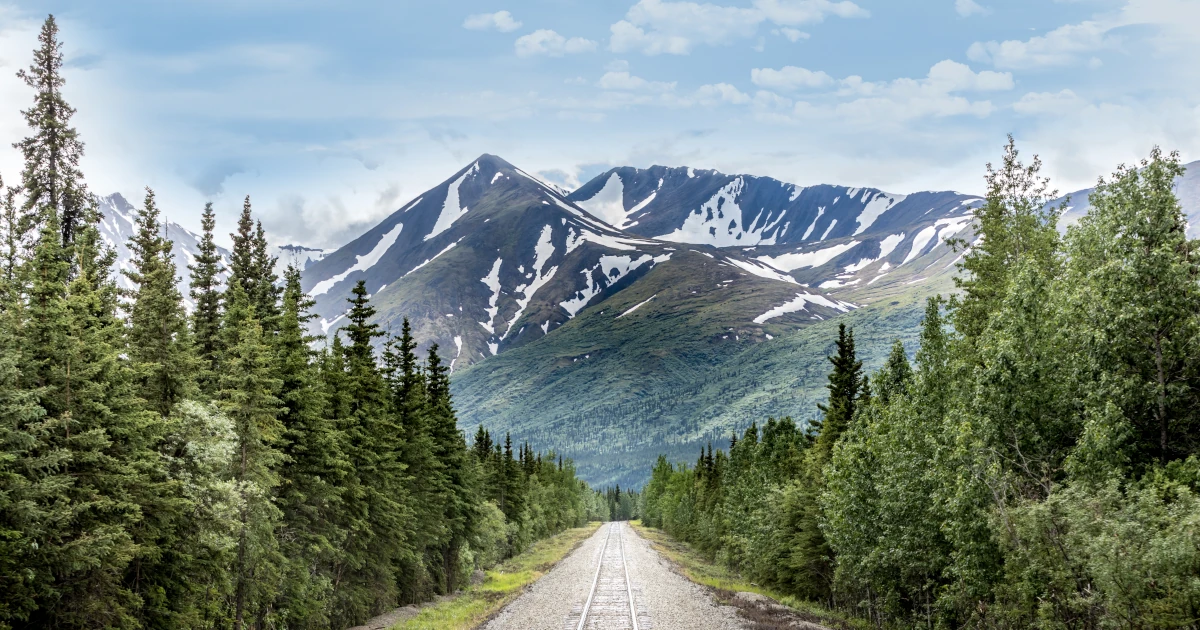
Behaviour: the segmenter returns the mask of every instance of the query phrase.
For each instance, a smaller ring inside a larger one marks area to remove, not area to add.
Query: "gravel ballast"
[[[626,523],[614,523],[603,527],[508,606],[484,627],[488,630],[574,630],[593,583],[609,528],[614,528],[608,545],[622,545],[638,616],[638,630],[739,630],[746,628],[733,607],[716,605],[705,590],[673,571],[669,561],[662,557]],[[618,627],[629,628],[627,620]]]

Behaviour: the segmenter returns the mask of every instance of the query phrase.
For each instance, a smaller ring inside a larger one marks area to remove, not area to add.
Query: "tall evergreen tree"
[[[232,568],[234,627],[240,629],[250,625],[263,626],[277,597],[284,563],[277,536],[281,515],[272,498],[280,481],[278,471],[282,457],[277,447],[283,432],[278,418],[283,409],[277,396],[281,382],[273,374],[271,355],[253,308],[240,283],[231,283],[227,295],[227,302],[222,334],[222,369],[218,400],[220,406],[233,422],[237,443],[231,476],[236,486],[239,503],[236,559]]]
[[[853,330],[847,330],[845,324],[839,324],[838,338],[836,342],[836,354],[828,358],[833,366],[827,387],[829,394],[828,403],[817,406],[823,413],[819,434],[814,446],[813,455],[821,460],[817,466],[823,466],[832,451],[833,446],[851,423],[863,391],[865,380],[862,369],[862,361],[856,358]]]
[[[254,293],[252,297],[252,301],[266,330],[273,333],[278,326],[280,289],[277,285],[279,279],[275,272],[277,258],[269,255],[269,248],[261,221],[256,221],[254,235],[252,243],[252,265],[254,276]]]
[[[430,433],[435,457],[442,467],[445,485],[443,493],[441,521],[446,529],[445,535],[440,542],[442,583],[441,588],[444,593],[453,592],[461,578],[456,573],[459,554],[473,529],[477,516],[478,488],[462,432],[458,428],[451,398],[449,372],[437,353],[437,345],[433,344],[429,351],[426,367]]]
[[[134,256],[132,269],[123,272],[135,287],[127,292],[133,303],[129,306],[129,353],[140,374],[140,394],[150,408],[162,416],[169,415],[174,405],[195,390],[195,372],[200,366],[193,352],[187,326],[187,317],[178,288],[171,241],[164,238],[153,191],[147,187],[144,204],[135,217],[137,232],[130,238],[129,247]]]
[[[17,76],[35,91],[34,105],[21,113],[34,134],[13,145],[23,154],[25,165],[21,178],[24,197],[20,230],[23,235],[34,232],[55,213],[65,257],[70,255],[70,247],[78,226],[92,221],[95,210],[94,200],[88,192],[79,165],[84,146],[70,120],[75,111],[61,95],[64,82],[62,44],[58,39],[58,24],[51,14],[44,22],[38,38],[39,46],[34,52],[34,60],[28,69],[19,70]]]
[[[256,283],[259,273],[259,268],[255,259],[255,234],[250,199],[248,195],[244,199],[242,210],[238,220],[236,232],[230,234],[233,244],[231,252],[228,285],[239,284],[252,305],[256,303],[258,294]]]
[[[431,569],[441,569],[440,557],[434,566],[430,567],[430,555],[436,553],[437,546],[446,537],[447,525],[443,520],[446,485],[443,463],[437,458],[431,428],[432,419],[426,377],[422,372],[415,353],[416,343],[412,336],[409,323],[406,317],[402,324],[401,338],[396,342],[388,341],[385,360],[391,383],[393,413],[402,428],[404,442],[401,457],[408,482],[406,492],[413,514],[413,530],[409,537],[415,556],[401,567],[400,581],[407,588],[402,594],[404,601],[417,601],[434,590],[434,582]]]
[[[352,291],[346,326],[341,329],[351,343],[343,348],[345,371],[341,381],[346,395],[347,407],[342,428],[346,436],[346,452],[355,476],[348,484],[343,500],[348,512],[365,521],[348,533],[337,575],[341,589],[336,607],[338,617],[348,623],[356,623],[397,602],[396,568],[409,550],[407,533],[411,526],[405,493],[406,480],[401,456],[403,447],[402,429],[393,421],[386,384],[376,363],[372,341],[383,334],[371,320],[376,311],[370,306],[364,282],[360,281]]]
[[[198,379],[202,390],[210,396],[216,392],[218,363],[220,351],[219,339],[221,296],[219,275],[225,271],[213,237],[215,218],[212,203],[207,202],[201,219],[202,233],[194,265],[187,266],[191,274],[190,294],[196,307],[192,315],[192,334],[198,357],[202,361]]]
[[[153,466],[152,425],[139,410],[128,367],[121,358],[123,327],[117,316],[117,289],[111,279],[112,251],[101,254],[98,231],[91,224],[78,225],[73,243],[75,276],[68,282],[56,213],[50,212],[41,233],[29,274],[33,278],[22,355],[28,387],[39,389],[46,417],[29,429],[38,435],[34,455],[54,464],[28,471],[35,485],[53,490],[51,495],[36,498],[28,508],[39,513],[40,529],[34,529],[38,544],[36,556],[29,558],[29,571],[40,583],[40,607],[30,622],[72,628],[130,624],[136,603],[123,580],[125,568],[138,551],[132,533],[140,519],[139,490],[147,485],[147,470]]]
[[[280,473],[279,501],[282,512],[282,551],[288,559],[288,572],[280,607],[289,627],[328,627],[327,611],[333,585],[332,571],[343,534],[340,527],[343,520],[340,488],[348,472],[349,464],[344,455],[341,436],[327,415],[328,403],[310,347],[313,340],[304,330],[314,316],[309,312],[313,302],[300,288],[300,270],[290,265],[285,273],[286,281],[278,341],[276,345],[276,370],[281,383],[279,397],[283,405],[281,450],[284,458]]]

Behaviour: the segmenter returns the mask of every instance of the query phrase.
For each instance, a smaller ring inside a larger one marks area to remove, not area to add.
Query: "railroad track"
[[[576,630],[640,630],[634,597],[623,550],[623,522],[609,524],[591,589],[580,613],[578,623],[567,626]],[[612,533],[616,530],[615,542]]]

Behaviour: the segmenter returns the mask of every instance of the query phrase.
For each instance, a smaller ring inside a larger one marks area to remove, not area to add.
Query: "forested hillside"
[[[686,540],[762,585],[867,619],[879,627],[1064,628],[1193,628],[1200,617],[1200,376],[1200,264],[1173,186],[1183,171],[1177,156],[1156,151],[1137,167],[1122,167],[1090,193],[1091,211],[1061,236],[1056,226],[1060,210],[1036,160],[1024,166],[1010,140],[1000,166],[988,169],[988,197],[974,213],[982,236],[962,257],[957,296],[928,300],[914,359],[897,340],[882,368],[868,375],[861,360],[861,338],[843,326],[837,334],[821,418],[806,429],[789,418],[770,418],[731,437],[729,452],[703,450],[693,467],[660,457],[641,496],[644,521]]]
[[[102,238],[98,200],[88,192],[80,164],[84,146],[70,121],[74,111],[62,96],[62,47],[53,16],[44,23],[32,65],[21,74],[35,98],[25,113],[30,135],[16,145],[26,161],[19,178],[3,191],[0,274],[0,628],[343,628],[387,609],[454,591],[477,569],[489,567],[539,538],[611,513],[622,497],[594,492],[576,477],[571,461],[482,433],[470,448],[457,426],[446,364],[435,347],[419,358],[407,324],[377,352],[374,341],[382,337],[362,281],[352,290],[342,333],[317,351],[307,332],[312,302],[300,287],[300,270],[290,266],[281,281],[248,197],[235,231],[227,270],[212,238],[217,225],[210,206],[203,214],[203,231],[190,273],[190,316],[178,287],[179,269],[150,188],[133,218],[132,261],[117,283],[114,248]]]

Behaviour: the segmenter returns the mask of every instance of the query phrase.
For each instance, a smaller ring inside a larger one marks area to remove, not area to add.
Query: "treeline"
[[[419,359],[407,324],[377,352],[378,330],[363,282],[354,289],[343,329],[319,352],[306,331],[313,317],[296,268],[277,279],[263,231],[245,200],[227,269],[214,244],[212,204],[205,208],[200,253],[190,265],[192,312],[186,310],[175,265],[152,190],[137,213],[126,291],[114,279],[115,254],[97,229],[102,218],[78,168],[84,146],[69,122],[74,110],[62,99],[62,48],[53,17],[45,21],[31,67],[19,74],[35,92],[34,105],[23,112],[33,134],[16,145],[26,160],[19,185],[3,189],[0,277],[0,628],[344,628],[394,606],[423,600],[464,586],[472,572],[519,551],[531,541],[604,514],[605,504],[575,474],[571,462],[525,449],[469,447],[456,425],[447,368],[434,348]]]
[[[1048,180],[1039,175],[1040,161],[1022,165],[1011,139],[998,169],[989,165],[987,202],[976,211],[977,239],[954,244],[964,251],[957,295],[929,300],[914,364],[898,341],[882,369],[867,378],[855,354],[853,334],[841,330],[820,420],[802,431],[789,419],[769,421],[734,438],[729,453],[704,453],[693,468],[660,459],[641,497],[644,520],[690,542],[761,584],[869,619],[878,627],[1067,628],[1196,628],[1200,614],[1200,354],[1200,243],[1186,237],[1187,224],[1172,186],[1183,171],[1177,156],[1155,151],[1137,167],[1121,167],[1090,196],[1090,213],[1060,236]]]

